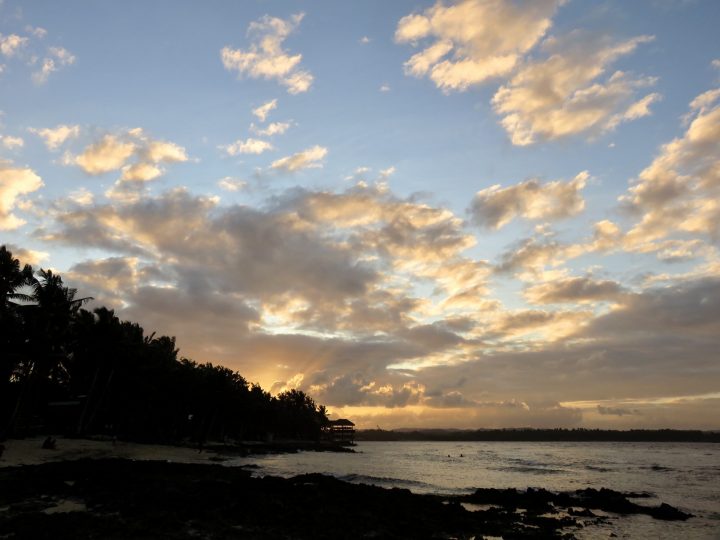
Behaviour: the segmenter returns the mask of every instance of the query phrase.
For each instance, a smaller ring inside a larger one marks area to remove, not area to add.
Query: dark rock
[[[655,508],[650,515],[656,519],[667,520],[686,520],[694,516],[692,515],[694,514],[686,513],[672,506],[665,503],[662,503],[659,507]]]

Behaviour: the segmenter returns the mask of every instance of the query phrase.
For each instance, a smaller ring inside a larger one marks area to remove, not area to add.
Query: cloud
[[[524,295],[528,301],[534,304],[577,303],[592,303],[600,301],[615,301],[622,297],[627,291],[618,283],[610,280],[597,280],[587,277],[569,277],[542,284],[533,285],[525,290]]]
[[[69,161],[77,165],[88,174],[93,175],[100,175],[111,171],[120,169],[136,151],[136,145],[132,142],[122,140],[114,135],[108,134],[103,136],[100,140],[90,145],[79,155],[74,157],[70,156]]]
[[[76,125],[59,125],[54,128],[29,128],[28,131],[41,137],[49,150],[55,151],[69,139],[78,137],[80,132],[80,126]]]
[[[274,99],[252,110],[253,115],[254,115],[258,118],[260,122],[265,122],[268,115],[271,111],[277,108],[278,99]]]
[[[261,136],[272,136],[280,134],[284,134],[291,126],[290,122],[274,122],[269,124],[264,128],[260,128],[252,124],[251,126],[251,130]]]
[[[184,162],[188,160],[187,152],[184,148],[174,143],[165,141],[149,141],[143,152],[144,158],[154,163],[164,162],[167,163]]]
[[[608,77],[603,78],[608,67],[619,58],[633,52],[639,45],[653,40],[652,36],[641,36],[620,42],[612,42],[609,38],[590,35],[579,31],[575,31],[561,38],[548,38],[543,44],[546,59],[528,61],[495,94],[492,101],[495,112],[502,116],[501,123],[509,135],[513,144],[523,146],[542,140],[551,140],[578,134],[597,134],[613,129],[621,122],[637,119],[650,113],[649,105],[658,100],[660,95],[654,93],[635,100],[636,91],[654,83],[656,79],[636,76],[617,70]]]
[[[614,310],[597,318],[583,331],[583,335],[600,340],[648,334],[669,337],[682,335],[700,340],[716,335],[720,328],[720,283],[717,278],[707,278],[685,282],[680,282],[664,288],[652,288],[637,294],[626,296],[624,302]]]
[[[584,170],[569,182],[555,181],[542,184],[534,178],[504,189],[497,184],[477,192],[469,209],[473,222],[480,227],[499,229],[516,217],[534,220],[555,220],[576,215],[584,209],[585,202],[580,193],[585,186],[590,175]]]
[[[39,39],[43,39],[47,34],[47,30],[41,27],[34,27],[30,25],[25,26],[25,31],[29,33],[35,37]]]
[[[13,244],[10,243],[6,244],[2,244],[12,253],[15,258],[19,259],[22,265],[29,264],[33,266],[38,266],[49,257],[49,253],[45,252],[22,248]]]
[[[599,415],[612,415],[617,416],[634,415],[639,413],[636,409],[632,409],[617,407],[610,407],[599,405],[598,404],[597,408]]]
[[[128,198],[133,199],[139,196],[140,183],[152,181],[165,173],[165,168],[160,165],[188,161],[188,156],[185,148],[172,142],[153,139],[147,136],[141,128],[134,128],[115,134],[106,134],[86,147],[81,154],[74,156],[67,152],[63,157],[63,163],[70,165],[76,165],[89,175],[99,175],[114,171],[122,170],[122,174],[116,183],[106,194],[112,198]],[[56,128],[50,132],[49,140],[55,143],[63,136],[67,134],[69,130]],[[128,163],[134,158],[134,162]]]
[[[587,311],[553,311],[533,309],[522,309],[520,310],[508,311],[495,318],[492,324],[486,331],[486,337],[494,339],[503,339],[514,338],[531,334],[540,334],[543,340],[555,341],[573,334],[592,317],[592,313]]]
[[[233,192],[242,190],[247,187],[247,182],[240,179],[233,178],[228,176],[218,180],[217,184],[220,188],[224,190]]]
[[[77,204],[81,206],[88,206],[94,203],[94,197],[93,193],[86,188],[83,187],[73,191],[68,195],[68,199]]]
[[[313,391],[323,402],[333,406],[361,405],[368,406],[379,406],[391,408],[398,407],[403,407],[420,403],[424,392],[424,387],[414,382],[400,383],[396,385],[388,384],[379,384],[375,381],[369,380],[361,374],[353,374],[336,376],[326,383],[312,385]]]
[[[626,409],[625,398],[670,395],[678,385],[697,395],[717,390],[718,279],[669,279],[661,287],[631,291],[611,278],[570,277],[561,265],[553,272],[541,272],[523,293],[544,308],[506,307],[496,298],[496,267],[471,256],[475,238],[456,214],[419,196],[400,198],[387,189],[365,185],[338,192],[295,188],[277,192],[257,206],[223,205],[218,197],[202,197],[181,189],[135,199],[50,207],[46,228],[35,233],[46,242],[106,252],[108,256],[75,265],[67,281],[151,330],[178,336],[183,353],[199,360],[220,362],[269,387],[297,387],[359,422],[372,422],[373,415],[396,427],[411,417],[454,426],[624,425],[626,421],[651,428],[661,411],[651,404],[636,416],[601,415],[596,405]],[[616,249],[622,236],[616,224],[600,220],[591,235],[577,244],[565,244],[543,228],[528,242],[538,250],[533,263],[563,261],[574,253]],[[709,402],[692,411],[668,404],[676,422],[710,423]],[[590,408],[579,405],[580,400],[596,400]]]
[[[16,55],[20,49],[26,46],[28,42],[28,38],[19,36],[15,34],[6,35],[0,34],[0,54],[6,57],[12,57]]]
[[[121,181],[139,182],[144,182],[152,180],[162,175],[164,170],[152,163],[139,162],[131,165],[125,165],[122,169]]]
[[[698,96],[691,102],[689,114],[685,118],[687,128],[684,134],[663,145],[652,163],[643,170],[625,195],[620,198],[621,205],[640,218],[627,234],[624,242],[627,249],[638,249],[645,250],[652,247],[658,240],[681,233],[703,235],[716,239],[720,234],[720,146],[720,89],[712,89]]]
[[[19,197],[36,191],[44,185],[40,177],[31,169],[27,167],[19,167],[13,166],[11,162],[0,160],[0,230],[14,230],[22,225],[26,222],[13,213],[18,201]]]
[[[344,291],[348,294],[361,293],[374,274],[354,262],[347,249],[325,242],[321,236],[310,235],[295,227],[283,214],[265,213],[244,207],[231,207],[217,213],[217,198],[193,197],[183,189],[176,189],[158,197],[150,197],[124,204],[96,206],[58,215],[62,230],[48,237],[50,241],[76,242],[130,254],[159,252],[185,260],[189,249],[215,257],[218,249],[224,251],[223,260],[218,260],[214,270],[208,269],[208,278],[222,290],[265,295],[281,294],[291,282],[297,294],[323,297]],[[196,271],[189,268],[182,270],[190,278]]]
[[[24,146],[24,141],[21,137],[9,136],[4,136],[0,135],[0,144],[6,148],[12,150],[12,149],[21,148]]]
[[[224,67],[229,71],[237,71],[239,76],[245,75],[254,78],[274,79],[286,87],[289,94],[296,94],[308,91],[313,81],[313,76],[307,71],[299,68],[302,58],[302,54],[290,55],[283,48],[283,42],[292,32],[296,30],[305,15],[301,13],[291,16],[288,20],[272,17],[266,15],[257,21],[251,23],[248,29],[248,34],[253,41],[247,50],[233,49],[227,46],[221,50],[221,57]]]
[[[364,36],[358,41],[362,44],[368,44],[371,42],[371,38],[367,37],[369,36]]]
[[[378,178],[378,182],[387,182],[392,175],[395,174],[396,170],[397,169],[393,166],[388,167],[388,168],[380,170],[379,173]]]
[[[228,155],[233,156],[240,154],[254,154],[258,155],[269,150],[273,150],[274,147],[269,142],[259,139],[249,138],[244,141],[240,139],[231,144],[219,147],[224,150]]]
[[[508,250],[501,254],[500,261],[496,267],[496,272],[503,273],[513,273],[523,271],[537,272],[545,266],[558,266],[565,260],[568,247],[551,237],[549,238],[530,238],[522,239],[514,243]]]
[[[125,256],[140,257],[148,262],[175,261],[164,266],[167,281],[179,290],[190,287],[208,288],[253,305],[263,316],[262,323],[267,332],[274,329],[373,336],[380,332],[387,336],[376,350],[377,360],[388,364],[400,358],[411,358],[432,350],[458,346],[462,341],[454,329],[463,326],[415,325],[412,313],[422,308],[423,302],[414,298],[411,290],[380,279],[381,272],[393,267],[396,258],[403,258],[398,272],[414,272],[438,280],[438,287],[460,291],[475,284],[478,276],[462,275],[458,253],[468,242],[458,229],[461,222],[445,211],[394,198],[390,194],[367,188],[342,194],[291,190],[260,211],[245,207],[219,207],[217,199],[194,197],[179,189],[161,196],[119,200],[113,204],[61,209],[56,215],[58,229],[37,232],[44,241],[104,249]],[[364,206],[372,214],[359,220]],[[197,342],[203,346],[213,345],[204,338]],[[354,213],[338,221],[335,216]]]
[[[317,145],[292,155],[284,157],[272,162],[271,168],[277,170],[281,170],[289,172],[295,172],[303,169],[312,168],[322,168],[321,160],[324,159],[328,152],[327,148]]]
[[[429,40],[430,44],[414,55],[405,64],[405,73],[418,77],[428,76],[442,91],[463,91],[470,87],[510,73],[525,54],[533,48],[550,28],[552,15],[563,0],[540,0],[520,3],[497,0],[466,0],[447,6],[440,2],[422,12],[405,16],[399,21],[395,34],[396,42],[417,45],[420,41]]]
[[[41,68],[32,75],[33,81],[37,84],[44,84],[48,79],[51,73],[58,71],[62,67],[74,64],[76,60],[76,57],[66,49],[61,47],[48,47],[48,55],[42,61]]]

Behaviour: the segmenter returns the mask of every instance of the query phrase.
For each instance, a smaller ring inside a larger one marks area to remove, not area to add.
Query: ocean
[[[648,516],[609,516],[609,524],[568,531],[581,538],[608,538],[612,532],[620,538],[647,539],[720,539],[720,445],[685,443],[618,443],[588,442],[579,443],[497,442],[358,442],[355,454],[308,452],[238,458],[225,465],[257,464],[256,474],[287,477],[310,472],[324,473],[347,481],[408,489],[417,493],[453,494],[470,492],[479,487],[514,488],[540,487],[555,491],[573,490],[588,487],[605,487],[619,491],[650,492],[655,498],[638,500],[638,504],[655,505],[664,502],[697,515],[685,522],[656,521]]]

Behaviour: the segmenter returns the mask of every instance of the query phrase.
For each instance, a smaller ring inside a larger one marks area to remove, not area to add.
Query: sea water
[[[621,538],[720,539],[720,445],[684,443],[616,443],[594,442],[573,443],[559,442],[358,442],[355,454],[306,452],[252,457],[258,475],[274,475],[286,477],[313,472],[328,474],[347,481],[381,486],[406,488],[417,493],[455,494],[468,493],[479,487],[514,488],[540,487],[555,491],[605,487],[620,491],[650,492],[655,498],[635,500],[638,504],[655,505],[665,502],[697,516],[685,522],[659,521],[644,515],[610,516],[608,524],[569,531],[581,538],[607,538],[612,532]],[[248,459],[239,459],[227,464],[247,464]]]

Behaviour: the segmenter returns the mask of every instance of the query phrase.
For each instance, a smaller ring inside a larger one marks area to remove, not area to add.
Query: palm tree
[[[12,300],[22,300],[26,301],[31,300],[29,296],[16,291],[25,285],[30,284],[33,278],[33,271],[31,266],[26,264],[21,270],[20,261],[14,257],[4,244],[0,249],[0,316],[4,315],[12,306]]]
[[[90,300],[90,297],[76,299],[77,289],[65,287],[61,277],[50,270],[39,269],[39,279],[32,277],[30,281],[31,295],[27,298],[35,303],[19,306],[26,329],[26,355],[22,371],[19,375],[22,387],[10,420],[10,428],[14,427],[19,417],[25,414],[32,415],[50,397],[49,386],[67,383],[68,377],[66,365],[71,324],[82,304]],[[30,410],[26,408],[30,399]]]
[[[31,301],[29,295],[21,293],[22,287],[31,283],[33,273],[31,265],[21,266],[20,262],[3,244],[0,248],[0,404],[2,411],[8,411],[11,407],[13,400],[11,389],[11,379],[17,372],[22,361],[22,321],[19,315],[17,301]],[[0,415],[0,426],[4,426],[9,420],[8,416]]]

